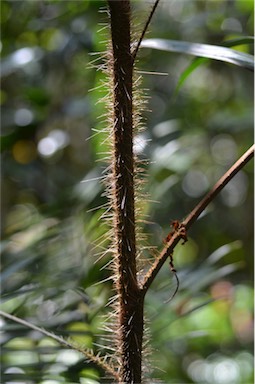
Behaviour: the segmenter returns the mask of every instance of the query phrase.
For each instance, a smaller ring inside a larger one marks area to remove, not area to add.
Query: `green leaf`
[[[224,41],[223,44],[226,47],[230,47],[234,46],[250,44],[254,44],[254,37],[250,36],[242,36],[237,38]]]
[[[206,263],[212,265],[219,261],[221,259],[225,256],[234,251],[242,248],[242,242],[237,240],[238,241],[231,242],[233,243],[226,244],[220,247],[215,251],[207,258]]]
[[[1,279],[2,283],[6,281],[8,279],[13,275],[18,272],[24,268],[28,268],[28,266],[34,263],[37,258],[38,260],[39,256],[39,255],[30,256],[24,252],[20,252],[19,255],[21,259],[14,262],[4,269],[1,274]]]
[[[233,273],[244,266],[242,261],[226,265],[216,269],[203,267],[198,270],[193,272],[190,276],[185,276],[185,279],[181,278],[180,274],[179,272],[180,282],[180,289],[189,289],[190,292],[199,292],[220,279]]]
[[[198,57],[194,59],[193,59],[191,63],[188,67],[184,70],[179,78],[174,94],[176,96],[187,78],[191,75],[195,69],[197,69],[200,65],[208,63],[208,59],[206,58]],[[254,44],[254,38],[250,36],[244,36],[226,41],[222,44],[226,47],[229,47],[241,45]]]
[[[187,78],[190,76],[193,71],[201,65],[208,62],[208,59],[200,57],[193,59],[190,65],[184,70],[179,78],[174,94],[176,96]]]
[[[254,63],[253,56],[248,54],[233,50],[232,49],[220,46],[204,44],[181,41],[160,39],[147,39],[142,42],[141,47],[146,48],[158,49],[163,51],[183,53],[199,57],[203,57],[222,61],[234,64],[250,70],[254,71]]]

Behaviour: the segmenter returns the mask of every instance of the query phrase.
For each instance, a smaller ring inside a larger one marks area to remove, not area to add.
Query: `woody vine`
[[[108,66],[107,70],[111,83],[111,111],[109,117],[110,130],[109,134],[112,140],[110,167],[110,173],[107,177],[109,196],[112,212],[112,223],[114,230],[112,249],[113,257],[113,277],[116,296],[113,304],[115,311],[115,321],[113,327],[115,337],[113,342],[116,353],[114,357],[103,358],[85,349],[48,332],[14,316],[1,311],[1,315],[37,330],[53,338],[65,346],[79,351],[102,368],[109,377],[119,383],[139,383],[143,382],[144,301],[145,295],[164,263],[169,259],[170,269],[176,277],[177,285],[176,294],[179,284],[178,275],[174,266],[174,250],[179,241],[185,243],[188,239],[188,231],[200,215],[238,171],[243,168],[254,155],[254,145],[249,149],[222,177],[201,201],[186,217],[182,222],[174,221],[172,225],[172,230],[166,238],[162,250],[158,252],[150,269],[144,274],[138,261],[141,251],[137,235],[137,216],[136,201],[139,196],[136,190],[136,179],[139,175],[137,161],[133,152],[133,139],[138,117],[134,101],[135,79],[135,64],[139,49],[153,15],[158,5],[159,0],[155,2],[140,37],[137,41],[132,41],[130,0],[124,0],[118,1],[108,0],[110,24],[111,46],[108,55]]]

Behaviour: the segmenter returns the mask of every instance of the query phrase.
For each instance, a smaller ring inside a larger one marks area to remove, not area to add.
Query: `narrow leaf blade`
[[[150,48],[164,51],[173,52],[183,53],[199,57],[203,57],[217,60],[234,64],[245,68],[254,71],[254,61],[253,56],[245,53],[241,52],[228,48],[220,46],[204,44],[197,43],[193,43],[182,41],[159,39],[147,39],[142,42],[141,47],[146,48]]]

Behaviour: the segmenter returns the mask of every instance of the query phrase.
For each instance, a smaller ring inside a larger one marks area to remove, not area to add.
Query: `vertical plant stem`
[[[134,167],[133,144],[133,98],[132,94],[133,82],[133,59],[131,53],[130,8],[130,0],[113,1],[108,0],[111,22],[111,36],[112,44],[111,73],[113,80],[113,129],[114,145],[113,184],[112,188],[114,209],[114,223],[116,258],[116,267],[117,279],[116,286],[118,294],[118,350],[120,354],[121,366],[121,382],[128,383],[141,383],[141,375],[142,344],[143,330],[143,298],[137,282],[136,255],[135,215],[134,198]]]

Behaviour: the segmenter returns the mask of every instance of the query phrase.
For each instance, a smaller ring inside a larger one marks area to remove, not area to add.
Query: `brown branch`
[[[245,153],[219,180],[214,186],[211,190],[191,212],[182,223],[180,223],[179,229],[174,232],[169,241],[164,248],[150,269],[145,276],[142,285],[141,289],[145,294],[155,278],[167,258],[173,251],[178,242],[183,238],[183,229],[189,229],[193,223],[197,220],[200,215],[219,193],[230,180],[241,170],[254,155],[254,150],[255,146],[253,144]]]
[[[253,145],[246,151],[244,155],[240,157],[236,163],[222,176],[212,189],[202,200],[192,211],[182,223],[187,230],[193,224],[209,204],[219,193],[225,186],[249,161],[254,155],[254,151],[255,145]]]
[[[139,40],[132,54],[133,58],[133,62],[134,62],[142,41],[148,28],[152,18],[158,5],[160,0],[156,0],[153,6],[149,16],[142,32]]]

